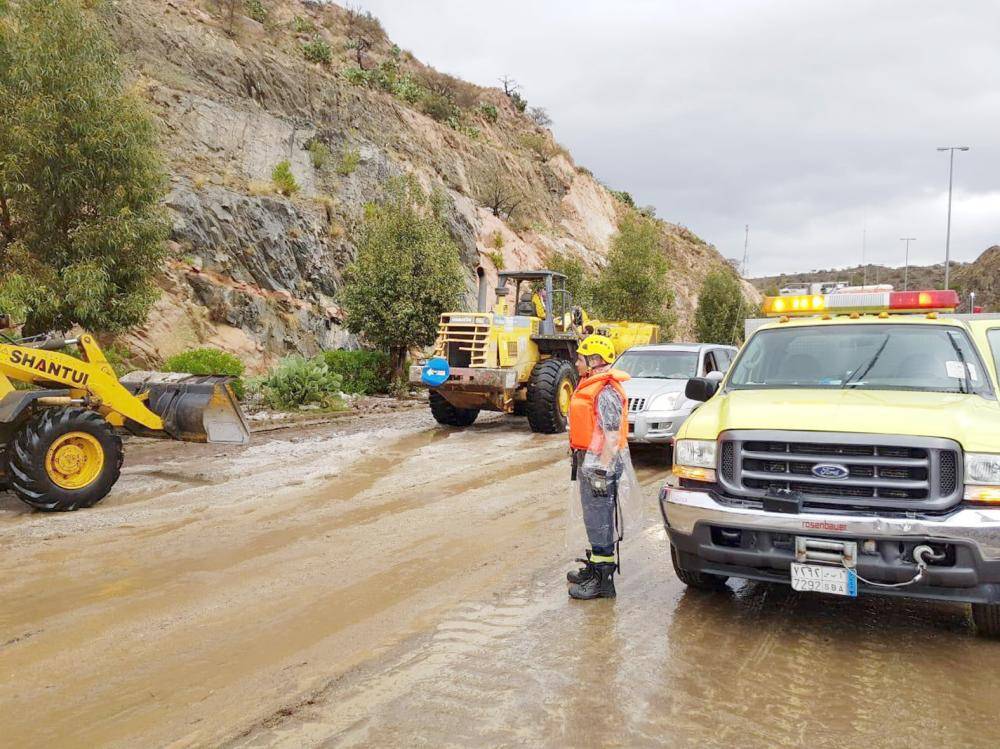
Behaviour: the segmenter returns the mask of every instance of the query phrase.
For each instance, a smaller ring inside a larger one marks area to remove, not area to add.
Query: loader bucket
[[[164,421],[164,429],[173,439],[196,442],[223,443],[244,445],[249,443],[250,433],[247,423],[229,384],[233,378],[225,376],[202,376],[177,373],[134,372],[121,378],[121,383],[135,395],[148,394],[147,406]]]

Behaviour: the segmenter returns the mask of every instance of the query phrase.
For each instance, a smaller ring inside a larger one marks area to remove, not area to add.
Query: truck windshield
[[[990,396],[992,391],[982,362],[964,331],[960,329],[942,326],[902,324],[864,324],[860,325],[791,327],[761,331],[750,339],[734,367],[726,387],[737,389],[772,388],[829,388],[970,393]]]
[[[615,363],[614,368],[625,372],[635,378],[674,379],[688,379],[697,376],[698,353],[691,351],[627,351]]]

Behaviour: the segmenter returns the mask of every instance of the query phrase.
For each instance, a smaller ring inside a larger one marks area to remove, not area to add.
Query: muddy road
[[[134,442],[128,446],[124,479],[104,503],[93,510],[54,516],[29,514],[9,495],[0,495],[0,546],[5,564],[0,589],[0,743],[6,746],[683,746],[998,745],[994,703],[1000,683],[1000,643],[975,638],[962,607],[867,598],[849,602],[765,585],[733,583],[726,594],[688,593],[672,574],[654,497],[667,472],[659,451],[643,451],[634,457],[646,494],[645,531],[626,545],[617,601],[573,602],[565,595],[565,479],[565,438],[531,435],[519,419],[487,418],[465,433],[440,429],[420,410],[262,435],[241,451],[170,443]]]

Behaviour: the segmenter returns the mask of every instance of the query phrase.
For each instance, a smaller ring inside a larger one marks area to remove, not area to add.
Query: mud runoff
[[[260,436],[246,450],[135,441],[127,445],[125,477],[106,502],[91,510],[55,516],[27,513],[12,496],[0,495],[0,542],[6,567],[0,586],[0,744],[12,746],[647,746],[996,746],[1000,740],[993,702],[1000,685],[1000,643],[974,637],[964,607],[865,597],[854,601],[792,592],[784,587],[732,582],[724,594],[687,592],[672,573],[654,497],[668,469],[661,450],[645,450],[633,456],[646,491],[645,532],[626,542],[617,601],[576,602],[566,599],[564,575],[578,549],[565,549],[566,438],[531,435],[521,419],[488,417],[464,433],[438,428],[420,411]]]

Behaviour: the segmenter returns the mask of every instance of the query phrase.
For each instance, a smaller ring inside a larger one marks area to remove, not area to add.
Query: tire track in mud
[[[311,681],[350,667],[419,630],[435,610],[489,587],[503,563],[502,553],[522,545],[525,535],[537,534],[559,514],[545,488],[562,467],[563,441],[529,435],[517,421],[470,430],[459,440],[454,432],[432,429],[388,441],[378,438],[334,479],[314,479],[282,492],[268,504],[230,495],[221,508],[201,508],[196,500],[174,503],[184,511],[140,513],[118,527],[76,532],[41,544],[44,548],[21,547],[25,574],[49,580],[43,588],[23,578],[3,585],[6,605],[0,613],[0,659],[18,691],[0,687],[0,703],[15,717],[5,721],[5,733],[13,738],[43,737],[57,745],[66,736],[89,743],[131,744],[140,736],[150,744],[182,737],[193,744],[210,743],[287,702],[289,693],[309,691]],[[43,694],[52,705],[41,730],[31,705]],[[73,684],[51,686],[53,674],[74,673]],[[342,558],[354,560],[349,576],[333,574]],[[436,572],[430,576],[414,560],[433,557]],[[220,490],[215,486],[183,490],[184,497]]]

